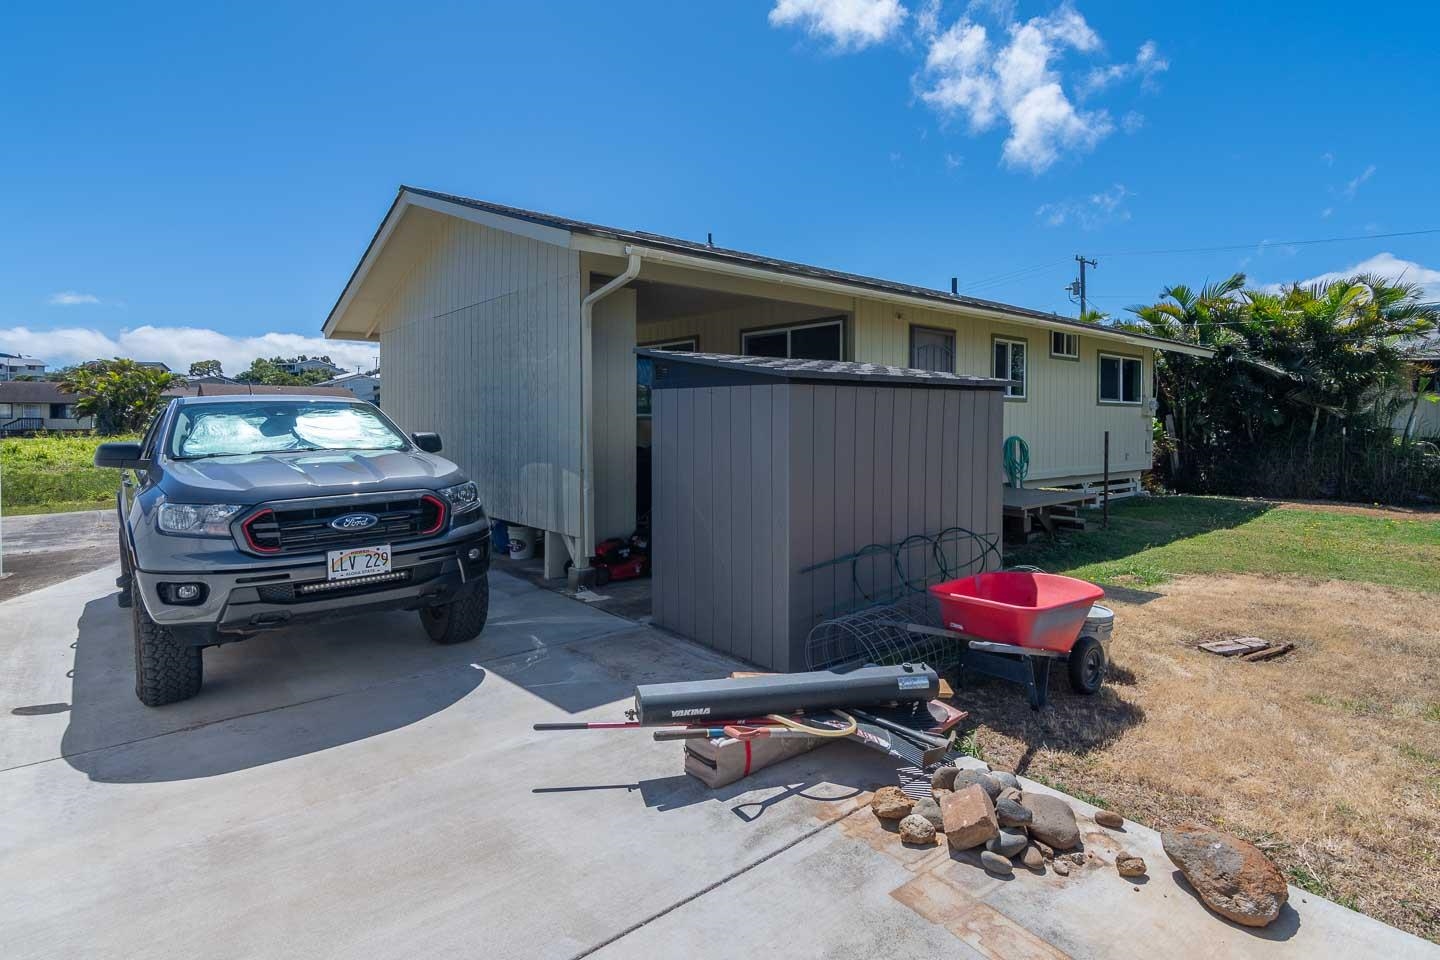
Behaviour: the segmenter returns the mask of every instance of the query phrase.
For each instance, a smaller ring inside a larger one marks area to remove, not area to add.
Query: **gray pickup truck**
[[[203,684],[202,648],[238,640],[272,628],[380,610],[416,610],[431,640],[447,644],[470,640],[481,632],[488,616],[489,523],[476,489],[455,464],[438,456],[440,437],[425,433],[406,435],[372,404],[340,398],[280,395],[173,398],[155,418],[140,443],[101,443],[95,455],[96,466],[121,468],[119,604],[132,610],[137,697],[153,707],[194,697]]]

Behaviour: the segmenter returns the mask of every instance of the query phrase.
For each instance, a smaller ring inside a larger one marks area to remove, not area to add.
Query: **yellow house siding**
[[[377,329],[382,343],[385,409],[406,429],[440,431],[446,452],[478,485],[490,514],[535,528],[579,535],[579,254],[565,248],[456,219],[440,219],[419,256],[379,310]]]

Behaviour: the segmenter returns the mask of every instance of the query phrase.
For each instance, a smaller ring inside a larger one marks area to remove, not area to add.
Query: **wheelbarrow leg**
[[[1027,685],[1031,709],[1037,711],[1048,704],[1048,687],[1050,660],[1044,657],[1027,657],[1030,667]]]

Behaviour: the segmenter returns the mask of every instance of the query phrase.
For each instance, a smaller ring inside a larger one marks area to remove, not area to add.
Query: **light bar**
[[[301,585],[297,588],[297,592],[306,595],[325,592],[352,587],[399,581],[409,579],[409,570],[356,577],[341,580],[309,583]]]

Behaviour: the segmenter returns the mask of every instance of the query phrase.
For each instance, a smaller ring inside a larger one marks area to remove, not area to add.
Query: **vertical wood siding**
[[[593,425],[592,452],[594,474],[593,495],[595,543],[613,537],[629,537],[636,528],[636,433],[637,367],[633,350],[636,344],[635,293],[631,288],[614,291],[594,306],[592,321],[592,419]]]
[[[428,248],[402,280],[379,314],[386,411],[408,430],[438,430],[443,436],[446,453],[479,485],[485,506],[493,516],[540,529],[579,536],[580,282],[578,256],[574,251],[447,217],[438,223]]]

